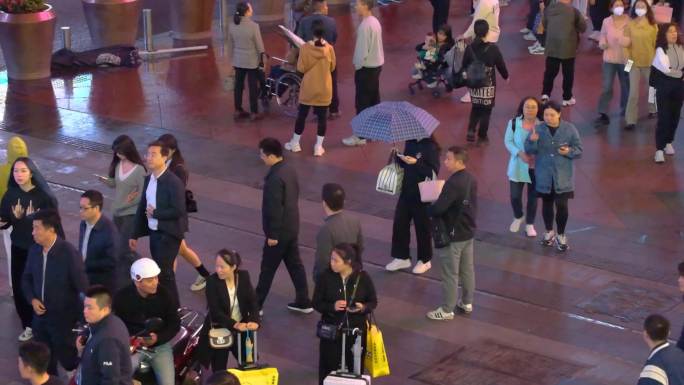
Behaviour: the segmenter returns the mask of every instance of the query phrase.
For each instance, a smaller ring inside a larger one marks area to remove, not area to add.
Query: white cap
[[[131,278],[135,281],[139,281],[146,278],[150,278],[155,277],[159,275],[161,271],[159,267],[155,261],[149,258],[140,258],[133,263],[131,267],[130,272]]]

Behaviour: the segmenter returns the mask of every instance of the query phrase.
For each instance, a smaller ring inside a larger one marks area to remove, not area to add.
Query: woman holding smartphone
[[[543,108],[544,122],[536,126],[525,141],[525,152],[535,156],[535,185],[537,193],[542,199],[542,213],[546,231],[541,243],[547,246],[555,246],[561,252],[568,250],[567,238],[565,234],[566,225],[569,217],[568,200],[574,198],[574,160],[580,157],[582,153],[582,145],[578,130],[572,123],[561,120],[561,107],[556,101],[549,101]],[[554,217],[556,224],[556,232],[554,232]]]
[[[131,238],[136,210],[144,187],[144,180],[146,173],[146,169],[133,140],[128,135],[121,135],[114,140],[112,145],[113,157],[109,167],[108,176],[96,176],[105,184],[115,189],[114,201],[112,206],[113,220],[119,231],[121,238],[120,250],[129,250],[128,240]],[[124,266],[120,266],[120,275],[128,276],[130,265],[133,261],[129,260]],[[118,282],[128,282],[127,278]]]

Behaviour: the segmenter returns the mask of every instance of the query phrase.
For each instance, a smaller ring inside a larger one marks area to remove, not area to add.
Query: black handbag
[[[194,198],[194,194],[191,190],[187,190],[185,191],[186,211],[188,213],[194,213],[198,212],[197,202]]]

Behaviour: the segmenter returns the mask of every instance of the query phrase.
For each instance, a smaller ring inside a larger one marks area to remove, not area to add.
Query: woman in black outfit
[[[401,192],[397,203],[394,216],[391,253],[393,260],[386,266],[386,270],[393,271],[409,268],[411,264],[410,247],[410,224],[413,219],[417,242],[417,262],[413,270],[413,274],[423,274],[431,268],[432,250],[432,241],[430,229],[430,220],[427,213],[428,203],[421,202],[418,184],[428,178],[432,179],[434,175],[438,174],[440,165],[439,156],[439,147],[433,135],[420,140],[406,140],[403,154],[397,154],[397,162],[404,170]]]
[[[169,160],[166,167],[175,174],[183,183],[187,190],[189,176],[184,159],[178,146],[177,138],[170,134],[165,134],[157,138],[169,148],[170,153]],[[191,286],[191,291],[198,291],[203,289],[206,284],[206,278],[210,275],[196,252],[188,246],[185,239],[183,239],[179,249],[179,255],[195,268],[199,274],[194,282]]]
[[[377,298],[373,283],[369,275],[362,270],[362,265],[357,246],[349,244],[339,244],[332,251],[330,262],[330,268],[323,272],[316,283],[313,299],[313,308],[321,314],[321,323],[338,325],[346,329],[359,328],[364,357],[366,348],[367,316],[377,307]],[[320,339],[319,360],[319,384],[323,384],[324,379],[332,371],[339,369],[341,361],[342,339],[340,334],[337,339],[333,340]],[[349,373],[353,368],[353,358],[351,349],[355,341],[354,337],[348,335],[346,339],[346,362]],[[363,372],[363,359],[361,371]]]
[[[8,189],[0,204],[0,228],[5,229],[12,226],[11,239],[12,243],[11,250],[11,273],[13,296],[15,306],[24,330],[19,337],[20,341],[30,340],[33,336],[31,326],[33,314],[33,308],[27,301],[22,289],[21,279],[25,268],[28,250],[34,243],[32,232],[32,221],[30,216],[38,210],[51,208],[58,209],[57,200],[33,161],[25,157],[21,157],[16,159],[12,167],[12,176],[8,182]],[[59,228],[58,236],[64,238],[63,230]]]
[[[475,40],[465,50],[461,69],[466,70],[472,62],[478,60],[484,63],[486,70],[486,74],[487,78],[484,86],[475,88],[469,88],[469,92],[472,104],[467,133],[467,142],[474,142],[477,131],[478,142],[488,142],[488,138],[487,134],[489,126],[490,118],[494,106],[496,87],[496,75],[495,68],[504,79],[508,80],[508,72],[501,53],[497,45],[493,43],[486,42],[485,39],[489,30],[489,24],[484,20],[477,20],[474,25]],[[479,132],[477,129],[479,124]]]
[[[245,347],[246,333],[238,334],[238,332],[254,331],[258,329],[258,306],[255,292],[248,272],[239,268],[241,264],[241,256],[235,251],[223,249],[217,253],[216,262],[216,272],[208,277],[206,285],[206,297],[208,305],[208,314],[201,333],[200,342],[200,361],[204,364],[210,363],[213,371],[222,371],[226,369],[230,351],[237,359],[237,338],[241,338]],[[213,349],[209,344],[208,334],[211,327],[218,328],[226,328],[233,332],[233,345],[228,349]]]

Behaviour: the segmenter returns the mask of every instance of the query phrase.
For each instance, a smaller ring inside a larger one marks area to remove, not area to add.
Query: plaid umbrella
[[[430,136],[440,122],[426,111],[405,101],[399,102],[382,102],[366,109],[352,119],[351,123],[354,134],[359,137],[368,139],[394,143],[414,139],[422,139]]]

